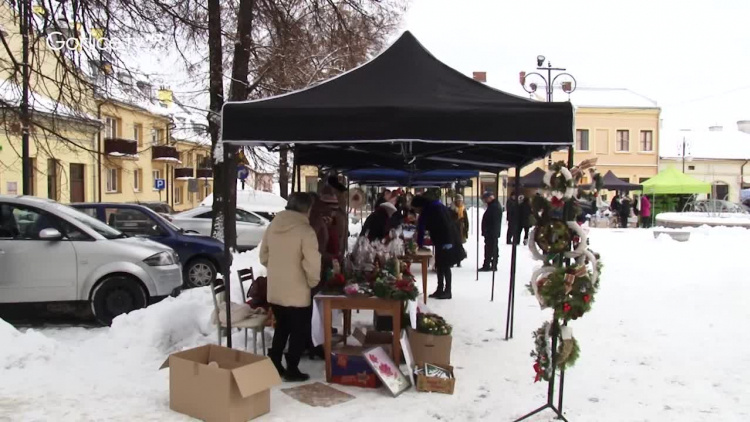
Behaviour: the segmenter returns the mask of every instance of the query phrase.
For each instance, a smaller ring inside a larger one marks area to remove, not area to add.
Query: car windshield
[[[57,203],[54,205],[54,209],[60,213],[72,218],[78,222],[88,227],[107,239],[114,239],[126,237],[128,236],[121,232],[94,218],[78,210],[68,206]]]
[[[183,232],[185,231],[181,228],[175,225],[163,216],[159,214],[157,214],[157,215],[161,222],[173,230],[179,232]]]

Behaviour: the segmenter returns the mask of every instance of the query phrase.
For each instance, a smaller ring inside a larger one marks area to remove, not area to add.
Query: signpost
[[[154,189],[158,191],[159,191],[159,199],[161,202],[161,192],[165,189],[166,185],[166,183],[165,179],[154,179]]]
[[[242,183],[241,187],[244,191],[245,184],[245,180],[249,177],[249,170],[247,166],[242,164],[239,164],[237,168],[237,175],[238,179],[240,179]]]

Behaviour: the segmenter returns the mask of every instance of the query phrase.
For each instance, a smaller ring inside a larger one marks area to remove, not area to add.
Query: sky
[[[537,0],[533,1],[479,0],[413,0],[404,20],[403,29],[411,31],[438,59],[467,75],[475,71],[486,71],[489,85],[512,93],[526,95],[518,81],[519,71],[535,71],[537,54],[546,56],[553,66],[566,68],[577,79],[579,87],[627,88],[656,101],[662,109],[663,127],[670,129],[702,129],[715,124],[736,128],[736,120],[750,119],[750,32],[747,25],[750,18],[750,0],[683,1],[673,0],[632,0],[615,2],[604,0]]]

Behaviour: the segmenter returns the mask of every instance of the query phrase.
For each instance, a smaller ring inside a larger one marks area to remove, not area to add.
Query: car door
[[[69,301],[77,299],[77,256],[73,240],[66,236],[59,240],[41,240],[39,234],[44,228],[54,228],[64,234],[76,230],[68,223],[52,214],[34,207],[9,203],[0,203],[0,279],[0,303],[48,302],[53,301]]]
[[[211,236],[212,213],[209,209],[207,211],[196,214],[192,216],[185,216],[173,219],[173,223],[184,230],[193,230],[202,235]]]
[[[238,247],[247,248],[253,248],[258,246],[261,242],[266,228],[265,221],[255,214],[239,209],[236,210],[237,230],[237,243]]]

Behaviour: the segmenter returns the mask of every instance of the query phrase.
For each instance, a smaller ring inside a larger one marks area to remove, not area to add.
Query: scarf
[[[457,214],[459,219],[462,219],[464,215],[465,209],[465,205],[457,206],[454,205],[454,209]]]

